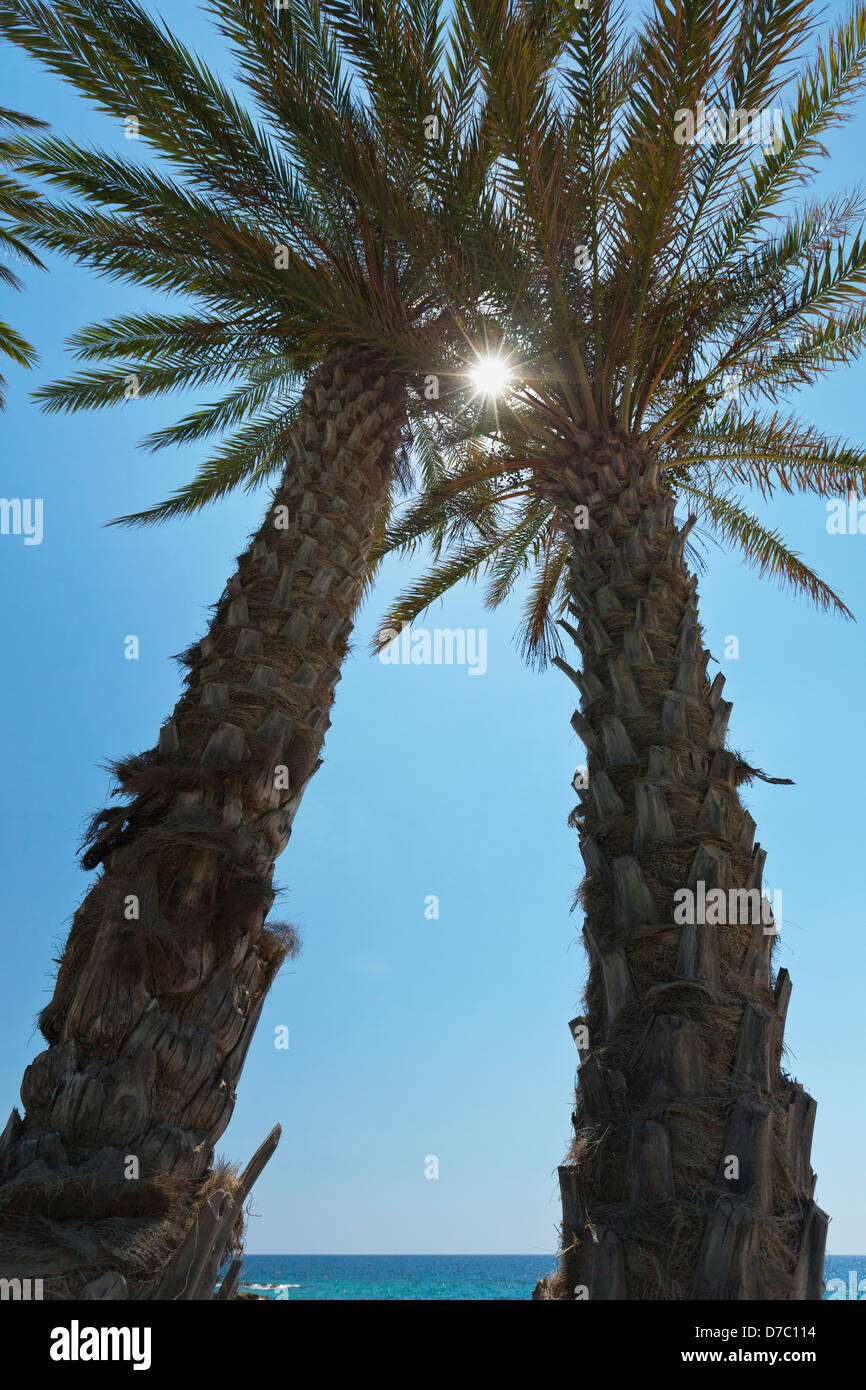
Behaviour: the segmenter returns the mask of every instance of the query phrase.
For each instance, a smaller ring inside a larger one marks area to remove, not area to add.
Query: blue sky
[[[570,728],[570,685],[556,670],[535,675],[522,666],[511,644],[518,608],[488,614],[475,591],[459,590],[427,620],[429,626],[487,628],[487,673],[474,679],[460,667],[384,666],[366,653],[378,616],[410,571],[392,562],[364,611],[337,699],[323,767],[310,786],[278,874],[284,892],[275,913],[300,925],[304,950],[275,982],[253,1044],[222,1151],[244,1161],[278,1119],[283,1143],[258,1185],[247,1247],[253,1252],[362,1253],[554,1252],[558,1210],[555,1169],[568,1145],[576,1054],[568,1032],[586,976],[577,919],[568,913],[583,861],[565,819],[575,800],[569,783],[583,752]],[[192,403],[134,401],[97,416],[43,417],[28,396],[31,387],[72,370],[63,340],[85,322],[145,307],[153,298],[53,259],[49,275],[28,274],[26,295],[3,294],[3,312],[42,352],[36,373],[8,369],[10,406],[1,423],[4,497],[44,498],[44,542],[1,536],[3,679],[2,686],[3,970],[0,974],[0,1094],[15,1104],[22,1071],[41,1043],[33,1019],[50,996],[53,956],[87,883],[74,858],[83,824],[109,791],[106,760],[150,746],[179,692],[173,655],[194,640],[266,503],[265,495],[238,497],[196,519],[141,533],[103,527],[108,518],[154,503],[191,474],[197,452],[145,454],[136,442]],[[780,954],[795,983],[787,1029],[789,1069],[819,1101],[813,1163],[819,1175],[817,1199],[831,1215],[830,1252],[866,1251],[861,981],[866,973],[862,807],[866,760],[859,724],[866,659],[866,535],[829,536],[821,500],[785,498],[759,509],[842,594],[861,622],[823,617],[711,545],[701,591],[708,645],[727,675],[731,742],[771,775],[794,777],[795,787],[756,786],[747,797],[769,858],[764,882],[785,894]],[[30,111],[78,139],[130,149],[120,130],[25,56],[2,47],[2,104]],[[866,368],[858,365],[807,393],[800,410],[822,427],[863,442]],[[862,162],[863,103],[851,124],[832,141],[831,187],[855,183]],[[221,51],[195,7],[173,4],[172,24],[208,58]],[[140,660],[124,659],[124,638],[140,637]],[[739,637],[739,660],[722,658],[727,635]],[[288,1051],[273,1046],[279,1024],[291,1031]],[[427,1156],[439,1157],[439,1180],[425,1179]],[[424,916],[429,894],[439,897],[439,920]]]

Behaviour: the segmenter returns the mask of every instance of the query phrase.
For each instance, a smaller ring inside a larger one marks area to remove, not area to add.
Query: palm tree
[[[0,254],[4,259],[13,259],[37,266],[42,264],[24,241],[11,230],[10,223],[16,221],[35,205],[38,196],[1,170],[10,163],[10,131],[43,128],[43,123],[19,112],[0,107],[0,220]],[[32,367],[37,359],[35,349],[11,326],[0,320],[0,354],[23,366]],[[16,289],[22,288],[20,278],[5,264],[0,264],[0,282]],[[0,375],[0,410],[5,407],[5,381]]]
[[[85,842],[82,866],[101,870],[74,916],[50,1002],[38,1020],[48,1046],[27,1068],[21,1090],[26,1116],[13,1111],[0,1144],[3,1272],[44,1276],[46,1297],[210,1298],[222,1253],[236,1247],[243,1197],[277,1139],[274,1134],[242,1178],[213,1164],[214,1147],[231,1118],[239,1076],[268,987],[296,943],[292,928],[264,922],[274,899],[273,870],[319,757],[357,606],[370,577],[369,552],[386,523],[392,492],[406,481],[412,436],[428,471],[436,463],[425,431],[431,346],[457,328],[452,297],[433,290],[456,264],[454,209],[471,205],[485,166],[473,96],[474,55],[457,20],[446,43],[442,9],[424,1],[273,5],[261,0],[214,0],[210,8],[238,56],[240,77],[267,128],[165,29],[129,0],[74,0],[61,4],[0,3],[1,32],[68,80],[171,164],[170,174],[62,139],[19,139],[18,166],[79,198],[21,211],[33,240],[110,275],[187,296],[186,313],[127,316],[86,328],[73,339],[79,358],[104,365],[38,391],[47,411],[101,407],[129,397],[228,382],[229,393],[150,438],[156,449],[236,430],[177,495],[126,523],[145,524],[193,512],[233,489],[277,478],[273,501],[217,605],[205,636],[187,651],[185,689],[153,748],[113,764],[121,803],[95,815]],[[429,140],[431,114],[442,120],[442,139]]]
[[[780,1064],[791,980],[772,960],[776,926],[761,893],[764,857],[740,789],[765,775],[728,747],[723,675],[708,676],[690,534],[698,520],[763,574],[787,581],[825,609],[850,617],[840,597],[754,511],[749,493],[863,494],[866,452],[799,422],[782,398],[858,355],[866,336],[866,251],[856,196],[806,201],[799,194],[824,151],[822,139],[862,89],[866,72],[866,9],[859,4],[806,62],[802,52],[813,27],[808,0],[657,0],[632,41],[608,0],[576,8],[564,59],[551,66],[536,52],[523,8],[504,0],[470,0],[489,114],[485,134],[499,154],[469,240],[488,299],[466,330],[485,334],[503,368],[502,391],[476,409],[478,431],[488,439],[485,463],[442,470],[437,486],[391,525],[380,550],[410,550],[433,531],[437,563],[385,615],[386,632],[415,616],[459,579],[487,573],[487,603],[500,603],[524,574],[531,576],[521,641],[531,659],[555,662],[581,693],[571,725],[587,749],[573,817],[587,872],[578,894],[589,968],[583,1013],[570,1023],[580,1057],[571,1149],[561,1168],[562,1240],[559,1270],[535,1294],[558,1299],[820,1299],[827,1215],[815,1204],[810,1151],[816,1103]],[[743,139],[743,112],[758,123],[757,146]],[[580,661],[566,661],[557,628],[576,646]]]

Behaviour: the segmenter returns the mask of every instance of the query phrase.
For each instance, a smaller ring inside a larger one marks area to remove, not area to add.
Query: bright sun
[[[479,359],[468,375],[478,393],[485,396],[495,396],[501,394],[507,386],[511,376],[511,371],[508,365],[503,359],[491,355]]]

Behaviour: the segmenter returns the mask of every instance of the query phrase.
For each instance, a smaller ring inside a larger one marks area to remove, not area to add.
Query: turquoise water
[[[554,1255],[374,1256],[250,1255],[244,1260],[243,1285],[268,1284],[288,1284],[288,1300],[528,1300],[536,1281],[553,1269]],[[839,1300],[855,1297],[866,1301],[866,1256],[828,1256],[825,1267],[825,1298]]]
[[[529,1299],[536,1281],[554,1267],[552,1255],[527,1256],[457,1255],[439,1256],[403,1255],[385,1256],[286,1256],[249,1255],[244,1260],[243,1284],[284,1283],[300,1286],[288,1288],[288,1300],[502,1300]]]

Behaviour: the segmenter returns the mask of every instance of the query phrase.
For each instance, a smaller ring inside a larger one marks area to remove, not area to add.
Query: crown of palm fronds
[[[226,383],[227,394],[144,441],[154,449],[233,431],[188,484],[166,502],[124,521],[149,522],[195,510],[240,484],[250,488],[284,464],[285,437],[297,407],[299,378],[329,350],[340,346],[381,355],[412,381],[429,368],[430,341],[457,322],[457,305],[446,285],[457,280],[461,210],[474,206],[490,156],[481,136],[483,112],[475,94],[477,59],[466,14],[460,7],[448,21],[441,0],[295,0],[276,7],[271,0],[210,0],[210,12],[235,53],[240,96],[132,0],[0,0],[0,31],[66,79],[153,150],[155,166],[62,139],[21,138],[15,147],[19,168],[76,197],[20,211],[32,239],[109,275],[188,297],[187,313],[126,316],[86,328],[71,340],[78,359],[102,365],[36,392],[46,410],[90,408],[120,402],[131,378],[139,396]],[[551,25],[539,14],[538,45],[555,46]],[[423,395],[410,393],[410,413],[423,409]]]
[[[618,432],[646,440],[686,509],[763,573],[788,581],[822,606],[850,615],[843,602],[747,504],[746,491],[863,492],[866,451],[807,426],[779,404],[784,395],[858,356],[866,333],[866,252],[859,195],[839,195],[820,202],[805,195],[828,130],[847,115],[866,78],[866,8],[859,4],[805,56],[814,39],[809,0],[657,0],[633,37],[613,0],[590,0],[574,11],[564,49],[552,63],[534,45],[529,13],[517,0],[466,0],[486,96],[483,136],[497,151],[472,227],[466,330],[508,359],[514,375],[506,398],[472,403],[455,373],[453,412],[473,421],[480,440],[474,458],[441,456],[436,484],[387,533],[381,551],[410,549],[432,536],[436,564],[393,605],[384,627],[411,620],[457,580],[486,572],[488,604],[500,603],[521,575],[531,575],[521,634],[525,653],[541,661],[558,650],[554,621],[564,613],[568,539],[562,518],[544,496],[544,472],[579,465],[592,439]],[[479,281],[488,287],[481,305],[472,290]]]
[[[20,290],[21,280],[8,263],[13,261],[38,266],[42,265],[25,241],[12,230],[13,226],[38,203],[37,194],[25,187],[7,172],[12,160],[13,143],[10,132],[17,130],[43,128],[43,123],[22,113],[0,107],[0,259],[0,283]],[[33,367],[37,357],[35,349],[9,325],[0,320],[0,354],[24,366]],[[0,375],[0,410],[5,406],[5,381]]]

